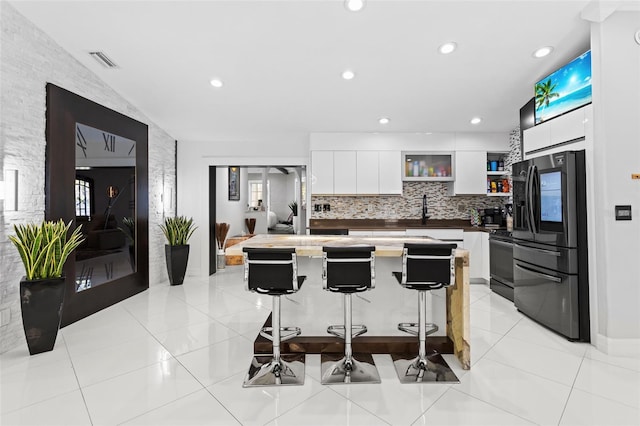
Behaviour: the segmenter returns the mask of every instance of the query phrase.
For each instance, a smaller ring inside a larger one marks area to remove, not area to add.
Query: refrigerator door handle
[[[562,279],[561,278],[550,275],[536,271],[521,266],[517,264],[514,264],[515,268],[522,270],[528,273],[534,274],[549,280],[557,283],[561,283]]]
[[[527,211],[528,227],[530,232],[534,233],[535,231],[533,219],[534,219],[533,208],[533,180],[534,166],[530,165],[527,172],[526,189],[526,197]]]
[[[539,216],[539,195],[540,181],[537,166],[533,165],[532,168],[531,191],[531,205],[532,227],[534,233],[539,233],[539,225],[537,219]]]
[[[543,253],[558,257],[560,257],[562,253],[555,251],[549,250],[531,247],[525,246],[519,244],[515,244],[515,248],[516,247],[520,249],[529,250]]]

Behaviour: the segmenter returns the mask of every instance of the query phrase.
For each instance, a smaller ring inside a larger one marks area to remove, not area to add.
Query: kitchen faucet
[[[422,204],[422,224],[425,225],[428,218],[429,218],[428,211],[427,198],[426,194],[423,195]]]

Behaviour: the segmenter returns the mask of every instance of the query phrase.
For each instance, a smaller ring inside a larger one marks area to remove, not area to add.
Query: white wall
[[[591,290],[597,292],[597,319],[598,347],[611,353],[640,354],[640,181],[631,179],[631,173],[640,173],[640,46],[634,42],[634,33],[640,29],[640,12],[616,12],[601,23],[593,23],[591,30],[592,65],[593,69],[593,105],[594,117],[593,176],[595,190],[593,208],[596,244],[590,245],[591,259],[595,260],[595,275],[591,277]],[[633,221],[614,221],[614,205],[632,205]]]
[[[269,187],[270,191],[271,206],[270,207],[271,211],[275,212],[278,218],[278,221],[286,221],[291,212],[288,204],[295,200],[295,182],[296,176],[294,172],[287,175],[280,172],[271,172],[268,177],[270,183]]]
[[[13,234],[12,224],[41,221],[44,217],[45,196],[44,192],[46,83],[50,82],[149,125],[149,268],[150,286],[167,280],[164,256],[164,238],[158,226],[165,214],[173,214],[174,208],[167,195],[175,196],[174,138],[158,127],[126,100],[103,82],[98,76],[78,62],[51,39],[27,20],[5,1],[0,4],[0,82],[0,104],[2,108],[0,116],[0,173],[7,169],[19,170],[18,211],[4,211],[0,208],[0,307],[2,319],[9,318],[8,323],[0,325],[0,352],[4,352],[21,343],[23,338],[19,301],[19,281],[24,272],[16,250],[8,240],[8,235]]]
[[[245,225],[244,221],[246,209],[248,202],[248,195],[247,186],[248,172],[247,168],[240,168],[240,201],[228,201],[228,167],[216,167],[216,222],[230,224],[228,236],[244,235],[245,231]],[[201,226],[208,226],[208,222],[204,224]],[[207,194],[202,194],[205,198]]]
[[[308,134],[259,134],[261,135],[245,134],[246,135],[229,136],[220,141],[213,136],[211,142],[178,142],[178,197],[177,213],[192,216],[199,227],[190,241],[190,256],[187,275],[208,276],[209,248],[208,224],[209,219],[208,198],[208,180],[209,166],[213,165],[228,166],[226,165],[253,166],[276,165],[283,166],[300,165],[309,166],[309,149]]]

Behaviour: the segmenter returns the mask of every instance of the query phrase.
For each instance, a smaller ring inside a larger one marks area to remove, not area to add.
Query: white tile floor
[[[270,298],[246,292],[241,284],[241,267],[230,267],[208,279],[187,278],[182,286],[155,285],[149,290],[61,330],[54,351],[29,357],[25,344],[0,356],[0,425],[238,425],[373,425],[380,424],[403,425],[640,425],[640,359],[610,357],[585,344],[571,343],[548,331],[517,312],[512,303],[490,292],[487,286],[471,285],[471,326],[472,370],[463,372],[454,356],[444,355],[460,379],[460,384],[399,385],[389,355],[374,355],[383,382],[379,385],[321,386],[319,355],[307,355],[306,380],[303,387],[245,389],[241,387],[251,356],[253,339],[270,310]],[[289,324],[302,317],[317,318],[323,311],[339,323],[342,308],[335,295],[318,290],[316,281],[283,304],[283,315]],[[383,327],[406,314],[398,311],[392,315],[374,314],[364,320]],[[382,297],[374,291],[365,295],[369,300]],[[327,321],[318,321],[314,328],[322,331]]]

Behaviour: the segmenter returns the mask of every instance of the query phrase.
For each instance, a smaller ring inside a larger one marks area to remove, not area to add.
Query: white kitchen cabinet
[[[486,180],[487,174],[486,165],[487,151],[457,151],[455,155],[455,179],[453,183],[453,190],[454,194],[487,194],[487,185]]]
[[[373,231],[369,230],[355,230],[349,229],[348,234],[349,236],[364,237],[372,237],[373,235]]]
[[[453,181],[455,168],[453,159],[454,155],[452,152],[403,152],[403,172],[402,179],[406,181]]]
[[[483,235],[489,235],[484,232],[464,232],[464,248],[469,251],[469,275],[471,283],[484,283],[482,275],[482,271],[484,259],[484,253],[482,245],[482,241]]]
[[[552,119],[546,122],[541,123],[531,128],[524,130],[523,135],[523,156],[525,159],[560,151],[569,150],[584,149],[584,140],[587,136],[587,132],[588,124],[592,116],[592,105],[588,105]]]
[[[375,230],[377,231],[372,231],[372,237],[397,237],[404,236],[406,235],[405,230]]]
[[[490,281],[490,260],[489,237],[489,233],[485,232],[480,232],[481,236],[482,257],[481,274],[484,283],[488,284]]]
[[[550,145],[553,145],[585,137],[585,113],[590,106],[586,106],[586,107],[570,112],[549,121],[550,129]]]
[[[337,195],[356,194],[357,164],[356,155],[356,151],[333,151],[333,157],[334,161],[333,180],[334,194]]]
[[[405,236],[418,236],[429,237],[446,242],[456,243],[458,248],[464,248],[464,233],[463,229],[447,228],[410,228],[405,231]]]
[[[356,151],[356,194],[379,194],[379,151]]]
[[[402,160],[400,151],[379,151],[379,194],[402,195]]]
[[[334,156],[333,151],[311,151],[311,173],[312,171],[311,188],[312,194],[334,194]]]

